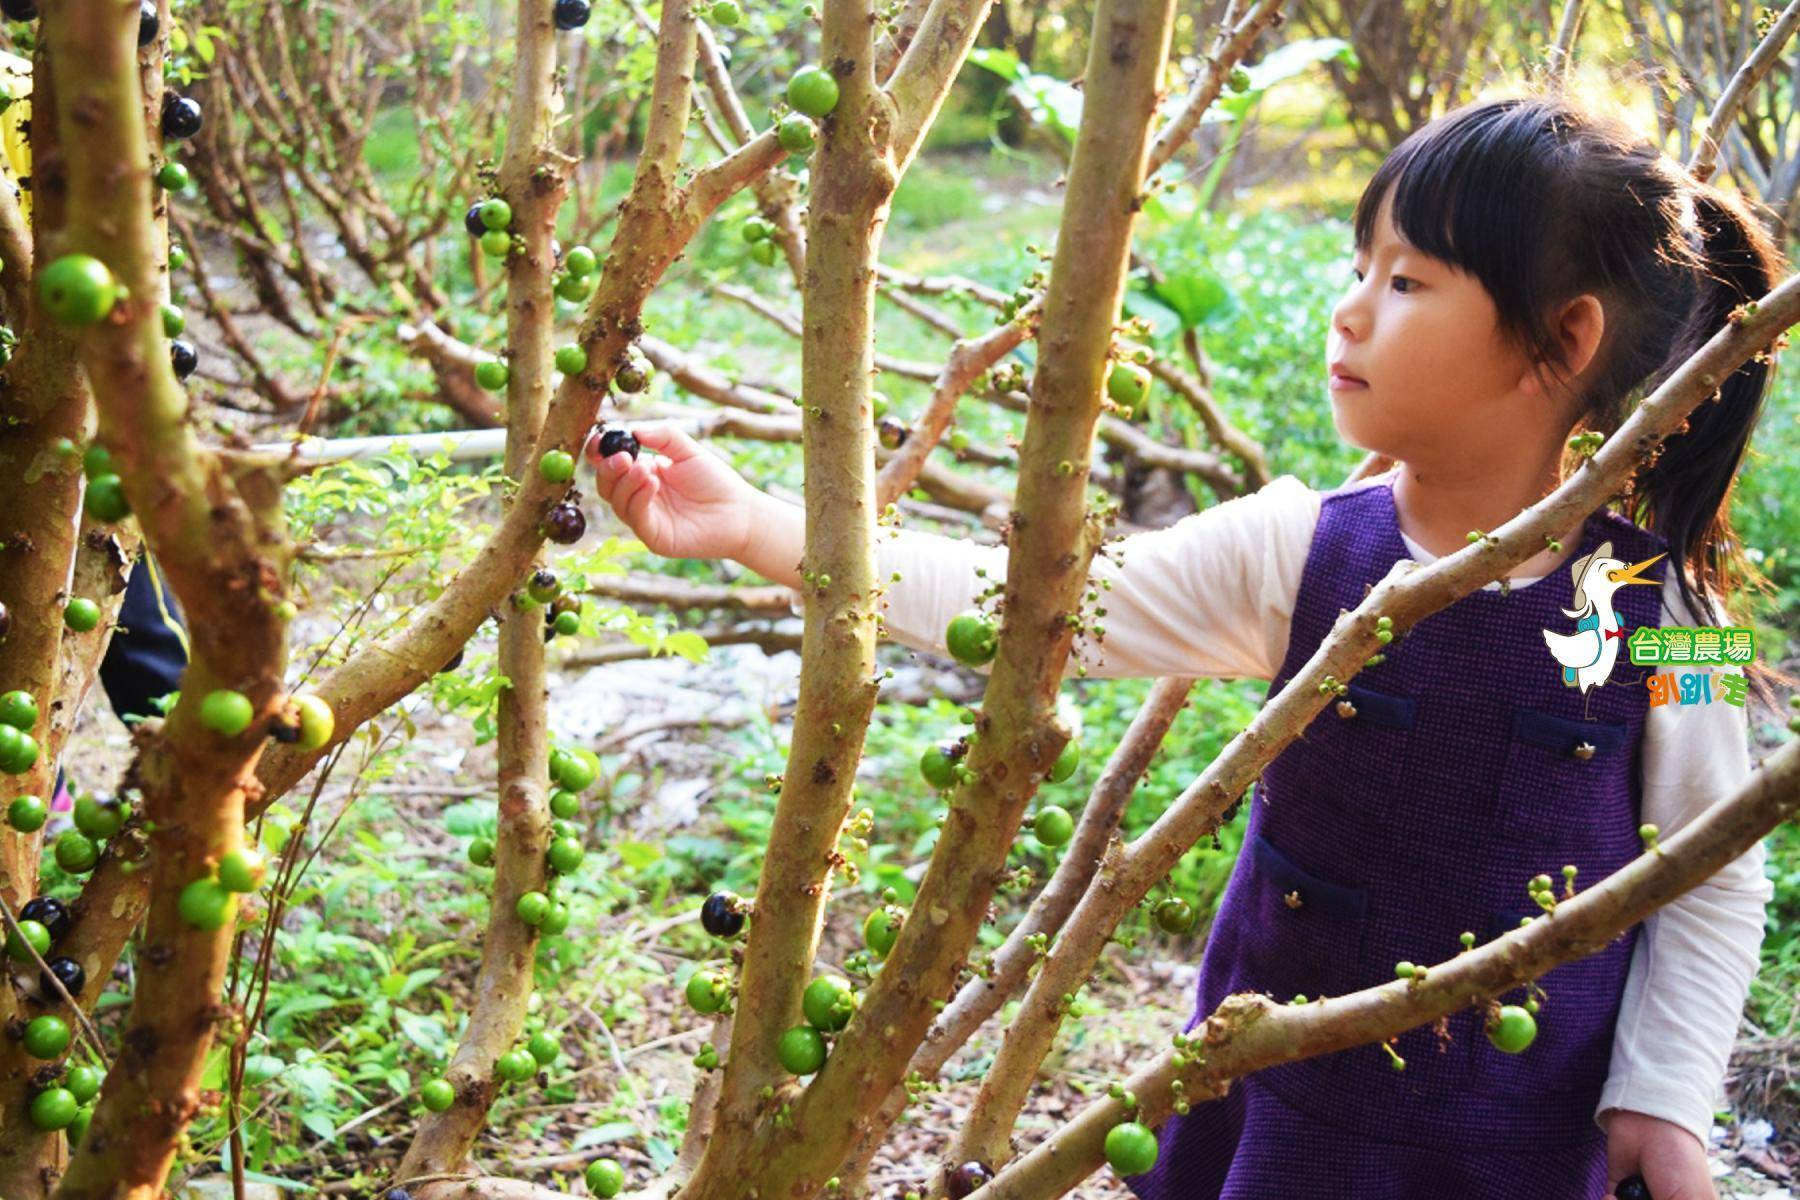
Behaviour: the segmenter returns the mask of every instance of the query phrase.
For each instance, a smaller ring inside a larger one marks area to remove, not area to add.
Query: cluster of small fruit
[[[16,689],[0,695],[0,773],[15,775],[26,773],[35,763],[38,756],[38,745],[33,733],[39,718],[38,706],[33,696],[27,691]]]
[[[544,640],[547,642],[557,635],[572,636],[579,632],[583,605],[578,598],[563,591],[562,580],[555,571],[548,568],[538,568],[531,576],[524,591],[515,596],[515,604],[522,609],[540,605],[544,608]]]
[[[77,1002],[86,985],[85,970],[75,958],[64,955],[51,956],[53,948],[65,938],[74,922],[67,906],[52,897],[39,896],[20,907],[15,931],[8,934],[5,947],[9,958],[28,967],[41,958],[49,971],[40,978],[36,1001],[44,1009],[61,1006],[64,992]],[[36,1089],[28,1108],[34,1126],[45,1131],[68,1129],[71,1144],[80,1142],[92,1113],[91,1103],[101,1088],[102,1076],[94,1067],[78,1065],[63,1071],[60,1083],[56,1071],[47,1069],[32,1074]],[[72,1027],[67,1019],[47,1012],[33,1017],[24,1024],[21,1036],[23,1048],[34,1059],[51,1062],[61,1057],[72,1043]]]
[[[578,542],[586,533],[586,519],[572,489],[548,510],[540,527],[540,534],[556,544],[570,545]],[[566,483],[572,480],[575,472],[575,459],[569,452],[561,449],[552,449],[544,452],[539,461],[540,475],[550,483]],[[599,447],[602,457],[625,451],[635,460],[641,447],[634,436],[626,430],[599,428]],[[647,386],[647,376],[642,380]]]

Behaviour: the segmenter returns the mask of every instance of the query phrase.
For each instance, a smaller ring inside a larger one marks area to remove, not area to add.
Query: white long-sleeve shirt
[[[1102,594],[1104,641],[1078,636],[1065,675],[1082,663],[1093,678],[1189,676],[1272,680],[1286,656],[1293,610],[1320,509],[1320,493],[1286,474],[1255,493],[1209,507],[1163,528],[1113,540],[1093,562],[1089,579],[1111,581]],[[1676,1123],[1705,1145],[1751,979],[1758,971],[1765,911],[1774,889],[1764,870],[1766,847],[1760,843],[1702,884],[1647,917],[1633,953],[1616,1028],[1609,1073],[1594,1120],[1611,1107],[1639,1112]],[[1711,805],[1740,788],[1750,773],[1747,710],[1715,698],[1711,703],[1650,706],[1642,746],[1642,817],[1670,836]],[[986,586],[1005,578],[1007,548],[897,528],[877,535],[877,577],[888,589],[884,619],[888,637],[905,645],[945,656],[944,629]],[[1663,588],[1666,626],[1699,624],[1680,597],[1670,569]],[[1406,537],[1408,552],[1421,564],[1436,558]],[[799,592],[790,592],[791,607],[801,612]],[[1536,577],[1513,577],[1512,586],[1525,586]]]

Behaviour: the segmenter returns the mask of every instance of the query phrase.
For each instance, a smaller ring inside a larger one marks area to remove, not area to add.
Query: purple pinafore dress
[[[1574,581],[1568,565],[1510,592],[1480,589],[1423,620],[1348,684],[1354,715],[1342,716],[1335,700],[1266,768],[1253,793],[1242,849],[1205,946],[1190,1031],[1235,991],[1333,997],[1394,980],[1397,961],[1438,962],[1457,954],[1465,929],[1484,944],[1542,911],[1528,899],[1528,880],[1546,872],[1560,895],[1564,863],[1577,865],[1576,889],[1595,884],[1641,852],[1639,749],[1649,699],[1623,648],[1609,680],[1587,696],[1565,683],[1540,631],[1574,632]],[[1261,1070],[1162,1126],[1157,1166],[1126,1181],[1143,1200],[1594,1200],[1606,1190],[1605,1137],[1592,1118],[1609,1069],[1614,1027],[1639,925],[1594,955],[1547,971],[1535,1042],[1518,1056],[1493,1048],[1474,1008],[1447,1017],[1447,1044],[1428,1025],[1402,1034],[1393,1045],[1407,1065],[1398,1072],[1378,1043]],[[1353,609],[1408,551],[1401,537],[1390,474],[1325,492],[1294,611],[1289,650],[1268,692],[1276,694],[1315,651],[1342,610]],[[1604,509],[1586,520],[1575,558],[1611,541],[1611,556],[1630,564],[1667,551],[1664,541]],[[1622,630],[1661,625],[1660,587],[1622,586],[1612,597]],[[1661,582],[1667,558],[1644,572]],[[1521,1004],[1523,985],[1498,999]]]

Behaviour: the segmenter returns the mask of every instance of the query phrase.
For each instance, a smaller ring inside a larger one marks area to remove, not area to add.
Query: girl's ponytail
[[[1747,557],[1729,519],[1730,498],[1749,443],[1760,418],[1773,373],[1774,348],[1749,358],[1692,412],[1682,430],[1666,440],[1655,458],[1639,471],[1626,497],[1626,515],[1667,542],[1680,596],[1701,623],[1719,625],[1747,622],[1746,592],[1774,590]],[[1689,186],[1695,227],[1689,236],[1704,264],[1689,314],[1655,378],[1663,380],[1722,329],[1737,308],[1770,292],[1784,273],[1783,257],[1762,224],[1736,196],[1696,181]],[[1766,666],[1755,663],[1751,674],[1764,701],[1773,703]],[[1727,601],[1722,614],[1713,603],[1715,595]]]

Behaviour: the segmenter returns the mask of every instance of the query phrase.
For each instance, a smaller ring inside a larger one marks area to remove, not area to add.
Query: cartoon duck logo
[[[1543,635],[1551,653],[1562,666],[1562,679],[1565,686],[1581,688],[1585,699],[1591,688],[1603,685],[1609,677],[1625,637],[1612,604],[1613,594],[1621,587],[1633,584],[1660,586],[1657,580],[1642,577],[1642,573],[1665,555],[1660,554],[1629,566],[1612,555],[1613,547],[1610,539],[1571,564],[1577,608],[1563,610],[1566,615],[1576,619],[1576,633],[1567,635],[1544,629]]]

